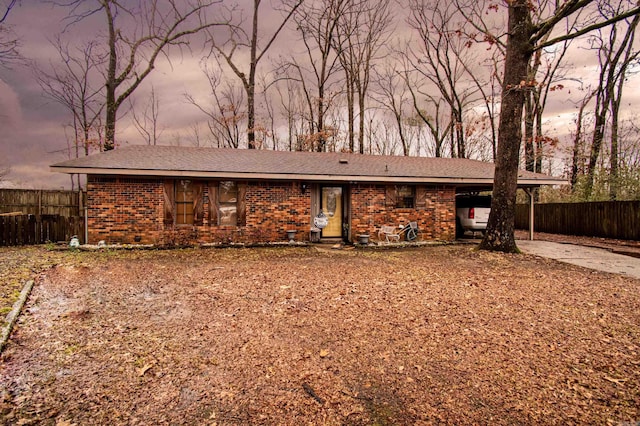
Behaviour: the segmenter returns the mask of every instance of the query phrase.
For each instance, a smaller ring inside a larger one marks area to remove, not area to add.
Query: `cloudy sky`
[[[13,65],[8,69],[0,68],[0,167],[10,167],[10,173],[6,178],[11,186],[30,188],[58,188],[71,186],[69,176],[49,171],[49,165],[68,158],[67,143],[70,129],[64,127],[70,120],[70,113],[54,101],[46,97],[37,81],[33,65]],[[167,141],[176,140],[189,134],[191,125],[203,119],[202,114],[184,102],[184,93],[202,94],[207,90],[199,62],[201,54],[190,55],[176,51],[170,63],[164,59],[159,60],[156,68],[136,93],[138,102],[145,103],[152,85],[160,98],[163,139]],[[51,61],[57,59],[56,52],[52,45],[55,35],[60,33],[67,24],[66,17],[67,10],[37,1],[24,1],[11,12],[8,23],[19,37],[21,42],[20,52],[26,59],[46,68]],[[101,20],[95,19],[67,28],[63,37],[70,42],[82,42],[96,34],[95,26],[104,24]],[[118,140],[124,143],[145,143],[133,126],[124,125],[118,127]],[[130,118],[128,114],[121,120],[123,124]],[[129,106],[128,102],[122,109],[125,113]]]
[[[70,188],[69,176],[48,171],[50,164],[67,159],[68,128],[65,133],[64,125],[70,121],[69,114],[60,105],[45,97],[35,77],[32,66],[13,65],[9,68],[0,68],[0,167],[10,167],[10,174],[5,178],[11,186],[27,188]],[[160,99],[160,117],[163,143],[189,143],[193,125],[204,120],[203,115],[194,107],[185,103],[184,94],[189,93],[204,100],[209,93],[200,65],[201,51],[196,51],[193,55],[187,52],[173,54],[171,63],[161,59],[152,75],[136,92],[136,104],[144,103],[152,85]],[[67,10],[41,1],[23,1],[12,13],[7,22],[21,39],[21,53],[29,60],[44,66],[57,55],[50,41],[65,28]],[[547,111],[556,133],[563,136],[569,133],[575,105],[568,100],[573,96],[580,97],[575,85],[553,100]],[[573,56],[571,74],[578,78],[593,76],[595,71],[595,55],[583,52]],[[67,40],[80,42],[96,35],[96,28],[102,25],[102,21],[95,19],[80,24],[68,29],[64,36]],[[118,142],[131,144],[144,143],[134,127],[126,124],[129,117],[124,116],[118,123]],[[638,104],[638,84],[635,78],[627,83],[625,108],[632,112]],[[295,40],[295,34],[288,33],[274,46],[273,53],[291,50],[291,40]],[[264,10],[264,33],[279,20],[273,11]]]

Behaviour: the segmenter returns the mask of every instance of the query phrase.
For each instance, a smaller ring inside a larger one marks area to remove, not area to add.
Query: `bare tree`
[[[144,139],[148,145],[156,145],[164,130],[159,127],[159,122],[160,100],[155,91],[155,88],[152,86],[149,98],[143,108],[141,113],[137,113],[132,101],[131,104],[131,108],[134,126],[138,132]]]
[[[17,0],[2,0],[0,7],[0,66],[6,68],[12,63],[23,59],[18,50],[20,44],[18,38],[12,30],[7,24],[8,19],[10,12],[17,6]]]
[[[424,150],[429,156],[442,157],[444,149],[444,144],[451,131],[451,124],[450,120],[451,116],[446,110],[446,103],[442,97],[423,88],[423,82],[418,73],[414,72],[411,62],[406,60],[406,55],[403,55],[405,62],[402,76],[411,96],[414,114],[407,118],[407,123],[413,127],[427,126],[429,136],[425,142]],[[427,146],[428,142],[432,142],[433,146]]]
[[[357,0],[350,3],[349,7],[340,14],[333,44],[334,48],[338,53],[339,60],[345,74],[345,80],[348,116],[348,130],[349,150],[355,153],[355,117],[357,111],[358,117],[358,149],[360,153],[364,153],[364,143],[366,116],[366,107],[365,103],[371,79],[371,71],[375,63],[382,55],[382,48],[387,41],[391,30],[392,16],[390,2],[382,0]],[[354,108],[357,100],[358,109]]]
[[[215,5],[221,4],[223,0],[194,0],[190,1],[164,0],[150,0],[130,6],[116,0],[70,0],[56,3],[70,8],[69,25],[74,24],[91,16],[101,14],[105,20],[107,31],[106,49],[108,53],[107,66],[104,75],[104,82],[106,94],[105,141],[104,149],[109,150],[115,147],[115,134],[118,109],[139,86],[155,67],[158,56],[163,55],[167,56],[166,51],[170,46],[188,47],[188,37],[212,27],[228,25],[228,21],[224,19],[210,23],[207,14]]]
[[[49,70],[36,66],[36,77],[45,94],[70,112],[72,121],[71,127],[74,134],[73,141],[73,148],[76,159],[81,153],[88,156],[92,149],[101,149],[101,141],[94,136],[100,131],[101,115],[104,108],[104,88],[99,82],[100,77],[99,68],[105,63],[106,59],[100,52],[97,41],[91,41],[81,47],[71,48],[58,37],[53,43],[58,55],[58,61],[49,63]]]
[[[263,58],[296,10],[302,4],[303,0],[296,0],[284,10],[284,17],[277,28],[261,47],[259,38],[260,28],[259,21],[261,0],[253,0],[252,7],[252,21],[249,35],[240,28],[244,22],[238,22],[235,26],[229,27],[230,31],[227,38],[224,42],[219,42],[213,35],[210,40],[213,50],[223,58],[233,72],[240,80],[246,93],[247,107],[247,143],[249,149],[256,149],[256,123],[255,104],[256,76],[258,64]],[[243,50],[244,48],[249,49],[249,68],[248,73],[241,69],[242,60],[235,56],[239,48]]]
[[[526,93],[534,83],[528,79],[529,65],[535,51],[591,32],[640,13],[640,7],[630,7],[609,19],[599,19],[592,23],[587,19],[588,24],[574,31],[545,40],[546,35],[551,33],[559,22],[581,11],[595,0],[568,0],[557,7],[546,10],[538,10],[540,14],[547,13],[543,18],[541,14],[535,24],[532,19],[532,8],[529,0],[513,0],[507,4],[509,18],[508,22],[506,50],[498,142],[498,150],[495,169],[492,206],[486,233],[480,245],[481,249],[510,252],[516,252],[517,248],[514,237],[515,209],[520,148],[522,139],[522,119]]]
[[[298,81],[305,95],[308,112],[309,128],[309,138],[317,140],[314,149],[321,152],[327,149],[326,140],[334,125],[325,130],[326,112],[332,105],[341,90],[332,90],[332,86],[337,83],[333,77],[339,69],[338,56],[332,45],[332,41],[336,35],[339,19],[350,3],[346,0],[330,0],[324,1],[316,0],[306,2],[296,13],[293,18],[305,49],[306,64],[302,65],[294,58],[283,67],[288,71],[288,77]]]
[[[584,160],[584,128],[585,112],[586,108],[596,94],[595,90],[589,88],[586,94],[577,105],[578,107],[578,112],[575,119],[576,125],[576,129],[573,138],[571,149],[571,165],[569,175],[572,192],[576,192],[579,175],[583,172],[582,167]]]
[[[300,82],[292,78],[287,78],[278,82],[275,87],[279,100],[280,108],[284,115],[286,120],[288,144],[286,148],[291,151],[313,151],[317,150],[320,137],[318,133],[313,131],[313,119],[306,114],[312,110],[310,102],[309,91],[305,90],[304,84],[297,84]],[[328,133],[326,127],[322,136],[322,141],[325,145],[325,149],[331,151],[333,148],[331,141],[333,135]]]
[[[564,79],[564,75],[561,71],[561,66],[568,50],[571,39],[557,45],[552,53],[547,53],[540,49],[533,54],[529,68],[529,79],[536,83],[525,95],[524,117],[525,131],[524,137],[525,165],[526,170],[541,173],[544,143],[554,141],[543,133],[543,113],[548,99],[549,93],[558,90],[562,90],[563,86],[560,82]]]
[[[104,87],[100,83],[101,75],[98,69],[105,64],[105,56],[100,53],[97,41],[91,41],[80,47],[71,47],[63,43],[58,36],[53,43],[58,55],[58,60],[50,62],[47,69],[34,63],[36,78],[45,95],[59,104],[70,113],[71,122],[66,124],[65,133],[68,145],[67,154],[70,159],[88,155],[94,150],[101,150],[104,140],[104,135],[102,123],[102,113],[104,109]],[[70,175],[72,187],[80,187],[80,175]],[[73,132],[71,136],[67,133],[67,129]]]
[[[379,71],[375,69],[375,76],[376,86],[374,90],[378,95],[375,99],[392,115],[404,156],[411,155],[412,142],[407,131],[407,106],[412,104],[409,92],[401,71],[398,70],[399,64],[389,62]],[[387,129],[385,126],[385,134],[388,134]],[[386,148],[385,144],[382,148]],[[385,152],[385,149],[380,152]]]
[[[428,84],[423,90],[432,92],[436,89],[449,108],[450,143],[452,156],[466,158],[465,135],[463,117],[466,107],[479,99],[477,87],[462,80],[467,78],[467,70],[472,67],[471,62],[478,63],[478,54],[472,51],[460,28],[460,15],[454,4],[448,1],[425,2],[412,0],[410,4],[410,13],[408,24],[418,36],[419,46],[416,50],[408,49],[405,54],[412,67]],[[479,71],[475,68],[475,75]]]
[[[203,72],[206,76],[208,81],[212,98],[212,106],[208,107],[204,106],[200,103],[190,94],[185,94],[186,101],[193,105],[206,115],[208,119],[208,127],[211,134],[218,143],[218,146],[234,148],[239,148],[243,137],[241,127],[246,120],[247,114],[244,108],[245,102],[245,93],[243,89],[224,79],[222,73],[219,68],[212,69],[205,65]]]
[[[622,93],[627,72],[640,53],[634,47],[634,43],[637,26],[640,21],[640,16],[636,15],[616,24],[606,28],[606,34],[601,30],[590,38],[593,46],[597,49],[600,68],[599,80],[595,95],[595,115],[594,130],[589,158],[585,187],[585,198],[588,199],[591,195],[595,172],[604,139],[607,121],[610,116],[611,128],[611,146],[610,169],[611,180],[610,195],[612,199],[616,199],[616,186],[618,161],[618,129],[619,109]],[[612,9],[610,5],[606,5],[601,11],[605,19],[618,14],[621,9]],[[619,8],[624,7],[621,2]]]

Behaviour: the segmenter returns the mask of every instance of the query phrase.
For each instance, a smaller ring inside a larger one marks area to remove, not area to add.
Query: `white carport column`
[[[533,188],[524,188],[525,191],[529,198],[529,240],[534,241],[534,204],[535,206],[534,199],[534,194],[535,192]]]

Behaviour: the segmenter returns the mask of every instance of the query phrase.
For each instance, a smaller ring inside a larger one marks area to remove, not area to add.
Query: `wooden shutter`
[[[218,200],[218,187],[219,183],[216,181],[210,181],[208,184],[208,196],[209,204],[208,202],[209,218],[209,226],[218,226],[218,208],[217,204]]]
[[[246,226],[246,198],[247,184],[243,182],[238,182],[237,185],[237,226]]]
[[[203,225],[204,207],[204,184],[201,182],[193,182],[193,203],[194,221],[194,225]]]
[[[416,188],[416,209],[426,209],[427,203],[427,192],[425,187],[419,184]]]
[[[386,206],[388,207],[395,208],[395,207],[397,203],[397,195],[396,186],[394,185],[387,185],[386,188]]]
[[[175,209],[175,180],[166,179],[163,184],[164,202],[164,225],[174,225]]]

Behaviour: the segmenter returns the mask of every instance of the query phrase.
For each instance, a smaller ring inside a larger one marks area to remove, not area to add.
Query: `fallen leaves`
[[[145,364],[144,366],[138,369],[137,370],[138,376],[140,377],[144,376],[146,372],[150,370],[153,366],[153,364]]]
[[[478,252],[467,246],[377,252],[294,249],[262,250],[184,250],[118,254],[76,253],[38,280],[28,307],[0,365],[0,415],[17,422],[69,425],[156,423],[189,424],[480,424],[491,418],[494,424],[541,423],[606,423],[607,419],[639,418],[640,382],[638,367],[640,320],[637,281],[584,271],[533,257]]]
[[[622,379],[605,376],[604,379],[610,382],[617,384],[624,384],[629,379]]]

